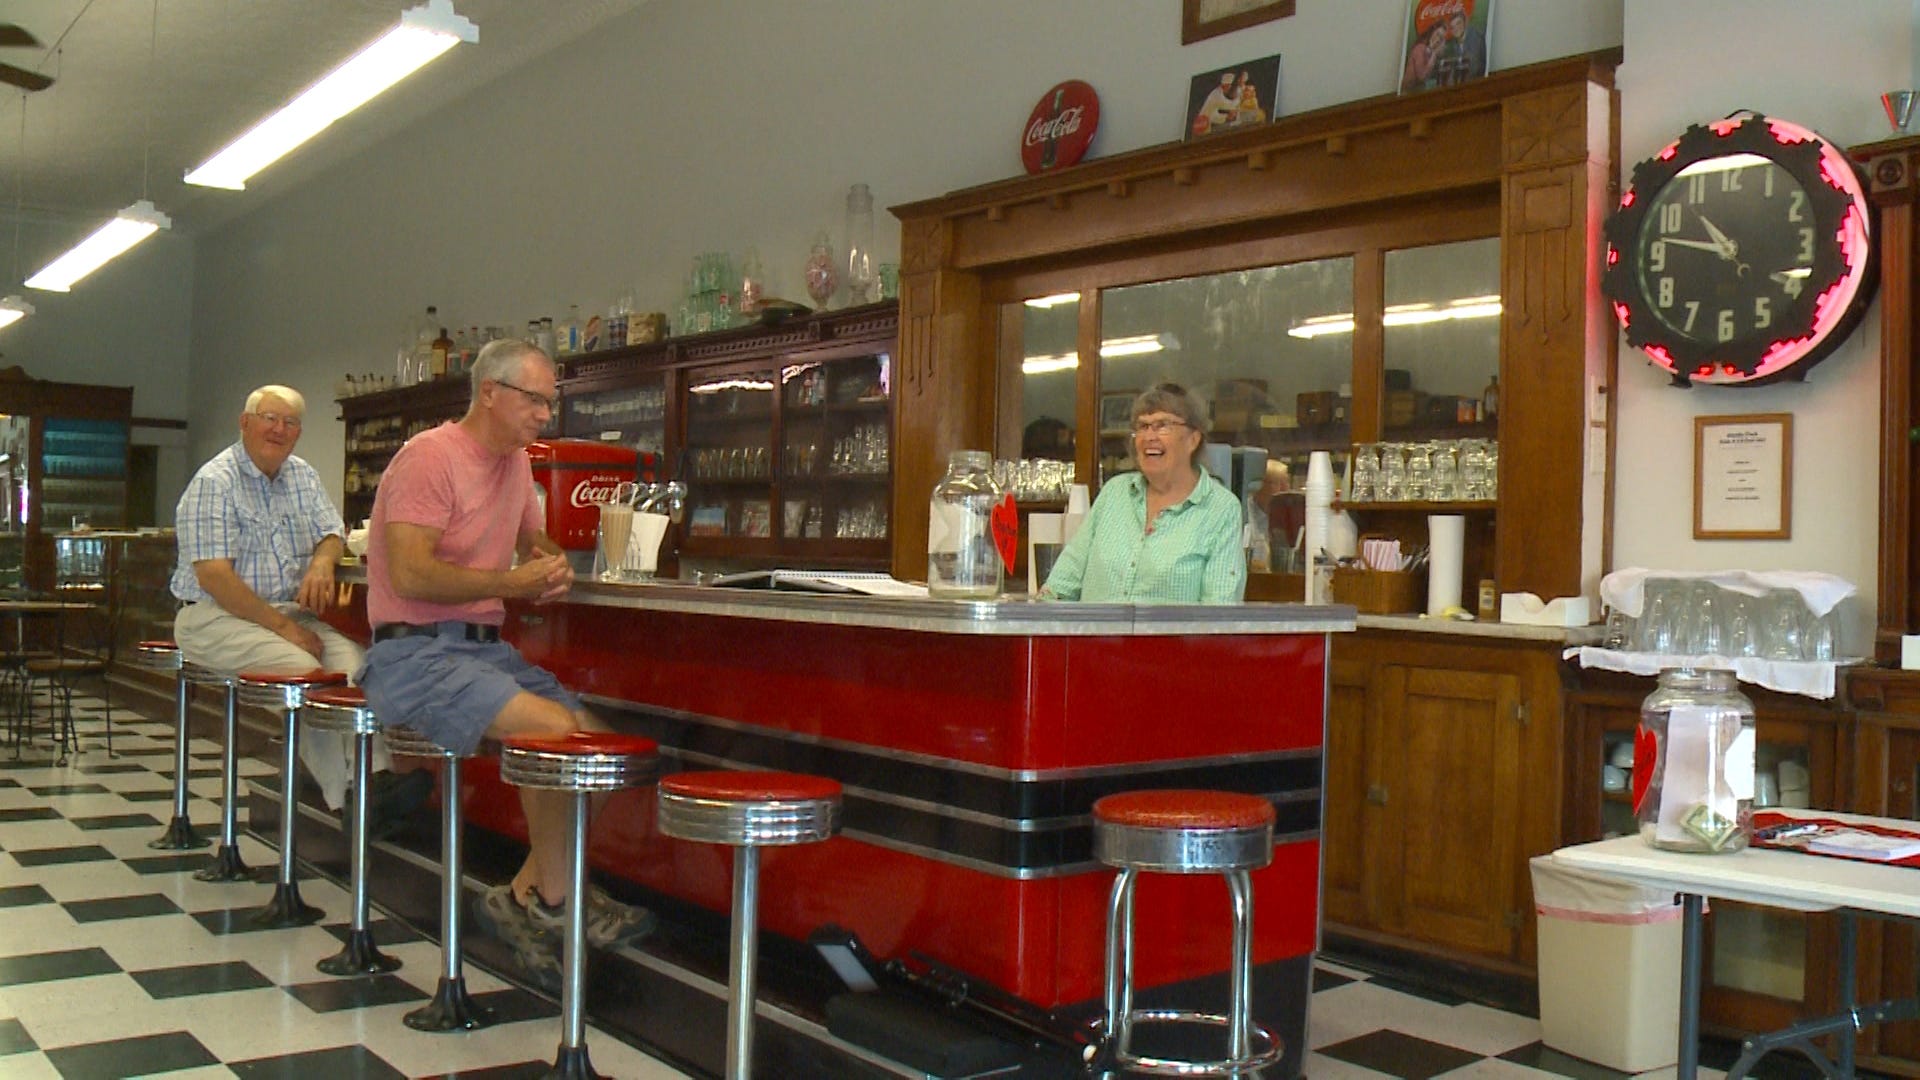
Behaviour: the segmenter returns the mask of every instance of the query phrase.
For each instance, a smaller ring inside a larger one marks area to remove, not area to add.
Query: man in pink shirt
[[[471,406],[462,418],[414,436],[392,459],[377,490],[367,552],[368,614],[375,638],[356,681],[383,722],[409,725],[450,751],[471,755],[483,738],[525,734],[560,736],[579,729],[605,730],[570,691],[499,638],[507,597],[546,603],[566,595],[574,576],[563,552],[545,532],[526,446],[538,437],[556,405],[556,372],[551,358],[525,340],[498,340],[482,349],[471,371]],[[480,914],[535,972],[555,977],[569,880],[570,795],[524,788],[519,791],[529,826],[530,853],[511,883],[487,890]],[[620,903],[593,886],[587,905],[588,941],[603,949],[642,936],[655,924],[650,912]]]

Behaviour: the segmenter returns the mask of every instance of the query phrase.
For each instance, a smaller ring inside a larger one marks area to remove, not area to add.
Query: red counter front
[[[737,605],[711,599],[725,590],[582,590],[578,602],[516,612],[506,628],[529,657],[549,667],[619,727],[656,737],[673,767],[781,768],[832,776],[846,785],[845,832],[827,843],[763,853],[762,926],[799,939],[827,922],[851,928],[882,958],[917,950],[1045,1007],[1088,1001],[1100,995],[1105,903],[1113,873],[1092,862],[1089,806],[1101,794],[1150,787],[1216,787],[1268,795],[1280,815],[1274,864],[1255,874],[1256,964],[1307,956],[1314,950],[1318,913],[1320,791],[1327,628],[1341,620],[1337,609],[1286,633],[1249,615],[1238,630],[1194,625],[1196,632],[1046,623],[951,633],[940,618],[850,618],[843,599],[743,593]],[[1218,877],[1147,876],[1139,887],[1137,976],[1144,987],[1224,972],[1229,954],[1228,894]],[[653,828],[652,790],[617,795],[592,837],[595,868],[722,912],[728,907],[731,863],[727,849],[667,840]],[[524,822],[486,762],[478,762],[468,810],[474,823],[524,838]],[[651,604],[634,596],[697,594],[700,604]]]

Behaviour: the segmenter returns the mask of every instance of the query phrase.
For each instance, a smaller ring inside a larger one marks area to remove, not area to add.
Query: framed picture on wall
[[[1294,15],[1296,0],[1182,0],[1182,45]]]
[[[1275,55],[1196,75],[1190,81],[1186,128],[1182,138],[1189,140],[1200,136],[1264,125],[1277,115],[1281,56]]]
[[[1493,0],[1408,0],[1397,86],[1402,94],[1465,83],[1485,76],[1489,70],[1488,43],[1491,39]]]
[[[1787,539],[1791,538],[1792,415],[1788,413],[1703,416],[1695,417],[1694,480],[1694,539]]]
[[[1130,412],[1133,399],[1138,395],[1138,391],[1129,390],[1109,392],[1101,395],[1099,405],[1099,427],[1102,434],[1124,434],[1129,432],[1131,417]]]

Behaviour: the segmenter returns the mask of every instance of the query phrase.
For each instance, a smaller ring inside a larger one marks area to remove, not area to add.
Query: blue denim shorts
[[[355,680],[383,725],[407,725],[446,749],[463,756],[473,755],[496,717],[519,692],[529,692],[577,712],[583,707],[578,697],[563,687],[550,672],[525,660],[514,646],[504,642],[467,641],[460,623],[448,623],[438,636],[408,636],[377,642],[368,650]]]

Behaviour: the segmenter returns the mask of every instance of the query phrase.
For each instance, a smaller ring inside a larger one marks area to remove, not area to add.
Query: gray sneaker
[[[657,927],[657,917],[647,909],[618,902],[598,886],[589,884],[586,931],[588,943],[593,948],[608,949],[631,943],[650,934]],[[556,941],[564,940],[566,929],[565,905],[549,906],[540,898],[530,896],[522,908],[529,923]]]
[[[514,896],[511,883],[487,888],[475,906],[475,915],[481,931],[509,946],[522,955],[554,952],[561,938],[547,931]]]

